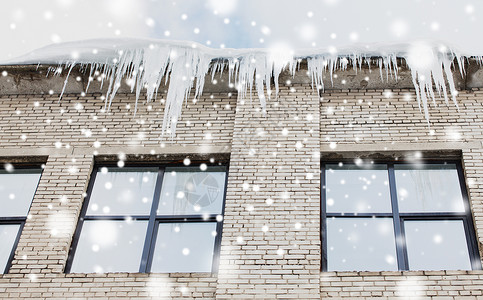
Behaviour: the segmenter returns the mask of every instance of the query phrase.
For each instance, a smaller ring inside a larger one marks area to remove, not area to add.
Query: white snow
[[[429,42],[421,41],[407,44],[366,46],[337,49],[333,47],[305,50],[293,50],[282,47],[270,49],[215,49],[191,42],[139,39],[99,39],[51,45],[37,50],[21,57],[3,62],[2,65],[33,64],[45,64],[56,65],[50,69],[57,75],[66,70],[67,74],[65,84],[72,69],[79,65],[88,69],[91,77],[98,72],[107,83],[106,106],[110,106],[123,79],[131,83],[131,90],[136,92],[136,106],[141,92],[145,87],[148,102],[155,98],[160,84],[164,81],[168,86],[162,133],[169,132],[174,136],[183,105],[189,96],[192,88],[195,87],[194,98],[200,97],[203,90],[205,75],[211,72],[212,76],[227,69],[231,83],[237,88],[239,97],[246,98],[255,87],[264,113],[266,102],[272,95],[270,83],[273,78],[276,98],[279,89],[278,78],[281,72],[288,68],[294,75],[302,59],[306,59],[309,73],[312,79],[313,88],[324,88],[323,75],[329,73],[331,80],[335,70],[345,70],[350,64],[356,69],[365,64],[378,63],[382,81],[392,75],[396,78],[401,62],[398,58],[403,58],[410,69],[419,105],[429,123],[428,100],[436,101],[435,91],[448,102],[448,92],[446,86],[448,84],[453,103],[457,106],[455,88],[451,68],[457,68],[463,73],[463,60],[473,55],[461,55],[455,49],[438,42]],[[474,56],[481,64],[483,56]]]

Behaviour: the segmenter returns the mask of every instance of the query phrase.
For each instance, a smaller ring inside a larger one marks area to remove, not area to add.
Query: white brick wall
[[[318,135],[319,127],[319,99],[308,87],[299,87],[297,93],[289,93],[288,88],[282,88],[279,99],[268,103],[266,117],[261,113],[258,104],[242,100],[238,102],[230,161],[230,170],[226,200],[220,268],[218,276],[217,299],[248,298],[264,297],[271,298],[319,298],[320,246],[320,157],[313,154],[319,152],[320,146]],[[284,129],[288,131],[286,135],[281,134]],[[267,202],[270,198],[274,203]],[[300,143],[300,148],[295,146]]]
[[[483,90],[461,91],[458,97],[460,109],[438,102],[438,107],[432,107],[430,128],[417,106],[412,90],[392,90],[390,94],[383,90],[345,90],[325,92],[322,99],[307,85],[281,86],[279,99],[268,101],[266,117],[259,111],[258,100],[236,101],[236,95],[229,97],[227,93],[206,94],[195,103],[189,102],[178,127],[176,139],[161,138],[162,106],[160,102],[140,104],[137,114],[133,116],[134,96],[130,94],[118,94],[109,113],[100,111],[104,104],[99,94],[89,94],[85,97],[69,93],[60,103],[56,95],[0,95],[0,160],[14,162],[24,157],[46,157],[44,171],[9,274],[0,275],[0,298],[164,298],[230,299],[235,298],[309,298],[332,297],[340,298],[403,297],[482,297],[482,271],[394,272],[320,272],[320,152],[338,154],[347,152],[366,153],[390,151],[410,152],[420,150],[460,150],[480,248],[483,241],[483,135]],[[219,274],[64,274],[63,270],[88,181],[95,158],[94,151],[114,157],[120,152],[164,159],[164,154],[180,157],[187,154],[220,153],[230,154],[230,163]],[[95,141],[102,143],[100,148],[93,147]],[[79,102],[83,109],[75,109]],[[63,143],[56,149],[56,142]]]

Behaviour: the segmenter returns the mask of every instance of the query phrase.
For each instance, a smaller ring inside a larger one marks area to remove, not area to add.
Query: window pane
[[[149,215],[153,198],[158,168],[101,168],[96,175],[95,181],[89,202],[89,206],[87,211],[87,215]]]
[[[463,222],[455,220],[456,221],[405,221],[405,228],[409,266],[410,270],[471,270],[471,266],[468,251],[467,244]]]
[[[21,226],[17,224],[11,225],[0,225],[0,237],[1,241],[0,246],[0,273],[3,273],[7,264],[9,258],[17,236],[20,227]]]
[[[185,223],[159,224],[155,250],[152,263],[151,272],[211,272],[217,223],[213,222],[206,223]]]
[[[392,219],[386,218],[332,218],[327,220],[327,241],[328,245],[327,254],[329,271],[371,271],[394,270],[398,269],[397,263],[395,241]]]
[[[133,272],[139,271],[148,221],[84,221],[82,231],[78,243],[73,263],[71,269],[71,273]]]
[[[210,168],[206,171],[202,172],[198,167],[191,167],[187,168],[166,168],[164,176],[160,202],[157,210],[158,215],[187,215],[207,213],[212,214],[221,214],[223,201],[225,180],[226,173],[220,168]]]
[[[374,165],[369,169],[360,168],[355,165],[345,165],[341,166],[335,165],[327,165],[326,176],[326,194],[327,212],[348,213],[354,213],[391,212],[391,204],[388,180],[388,173],[386,165]]]
[[[395,174],[399,208],[400,212],[465,212],[464,203],[459,180],[455,164],[442,165],[441,163],[437,165],[427,165],[414,167],[414,165],[395,165]]]
[[[3,171],[0,172],[0,217],[27,216],[33,198],[41,175],[41,170],[22,170],[20,169],[10,173]]]

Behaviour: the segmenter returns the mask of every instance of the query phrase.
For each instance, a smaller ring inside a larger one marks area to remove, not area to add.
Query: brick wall
[[[93,165],[98,158],[92,154],[103,154],[114,158],[120,153],[133,156],[142,154],[156,160],[167,159],[161,154],[182,155],[228,152],[232,138],[236,98],[225,94],[207,94],[196,102],[189,103],[178,126],[176,138],[161,137],[162,113],[164,107],[160,101],[148,104],[141,103],[134,117],[135,99],[133,95],[121,94],[108,112],[104,111],[104,103],[99,93],[84,96],[68,94],[59,103],[57,95],[18,95],[0,96],[0,143],[1,162],[25,161],[20,155],[38,161],[48,157],[44,162],[45,166],[28,217],[21,235],[9,273],[0,276],[0,298],[59,298],[108,298],[117,299],[122,297],[145,298],[189,298],[207,299],[214,298],[217,278],[211,274],[131,274],[123,273],[101,274],[64,274],[64,268]],[[96,141],[101,143],[99,149],[95,145]]]
[[[406,271],[402,272],[327,272],[321,274],[321,292],[320,296],[323,298],[329,297],[344,298],[371,299],[377,297],[412,299],[429,299],[433,297],[440,299],[479,299],[483,294],[482,288],[483,280],[483,272],[478,271]]]
[[[483,90],[461,91],[458,96],[459,111],[452,103],[448,106],[441,100],[437,100],[436,106],[430,106],[430,127],[418,107],[413,90],[379,90],[357,91],[344,90],[324,93],[321,102],[321,149],[326,152],[358,152],[362,155],[375,152],[380,153],[398,151],[402,160],[405,156],[414,157],[414,151],[423,151],[446,150],[461,150],[466,182],[475,224],[479,249],[482,257],[483,229],[482,199],[481,194],[482,188],[481,175],[483,171],[482,142],[483,125],[481,112],[483,108]],[[414,299],[424,299],[432,297],[463,298],[470,299],[482,295],[483,271],[405,271],[403,272],[321,272],[321,297],[352,298],[366,298],[380,297]]]
[[[297,93],[290,93],[288,88],[283,88],[280,93],[280,98],[269,103],[265,117],[260,110],[259,105],[243,100],[238,101],[230,162],[230,170],[226,200],[220,268],[218,278],[217,299],[252,298],[263,296],[270,298],[318,298],[320,263],[320,157],[313,154],[319,152],[320,142],[318,137],[319,125],[319,99],[310,88],[299,86]]]
[[[20,239],[16,251],[15,258],[10,269],[9,274],[28,274],[34,277],[42,273],[62,273],[65,266],[69,248],[75,228],[91,169],[92,156],[86,156],[50,155],[47,161],[40,180]]]
[[[482,140],[483,126],[482,104],[483,90],[463,91],[457,96],[459,111],[451,101],[447,106],[443,100],[438,99],[435,106],[432,102],[429,107],[430,119],[429,127],[418,106],[414,90],[392,89],[394,90],[344,90],[322,94],[321,111],[322,112],[320,137],[322,142],[334,142],[338,144],[384,144],[442,142],[464,142]]]
[[[6,95],[0,96],[0,136],[3,148],[18,147],[41,147],[80,148],[93,147],[96,140],[103,147],[138,146],[147,147],[160,147],[162,143],[189,146],[209,146],[213,144],[230,144],[233,129],[234,111],[237,96],[230,96],[226,93],[207,94],[194,103],[190,101],[183,112],[182,118],[178,124],[175,138],[161,138],[164,107],[162,98],[155,102],[147,103],[140,101],[135,115],[135,94],[119,94],[109,110],[105,110],[105,102],[100,94],[91,94],[84,96],[66,94],[60,102],[59,95]]]
[[[481,297],[483,271],[320,272],[320,153],[331,154],[352,153],[358,154],[397,152],[403,157],[418,151],[460,151],[480,249],[483,241],[483,184],[481,180],[483,169],[483,90],[459,91],[459,110],[438,100],[437,107],[431,106],[430,128],[416,104],[414,90],[334,90],[323,93],[321,98],[307,84],[282,85],[279,98],[268,101],[267,115],[261,114],[257,100],[238,100],[235,94],[207,92],[195,103],[188,101],[174,139],[160,137],[164,108],[161,101],[147,104],[140,103],[134,116],[134,94],[117,94],[110,111],[102,111],[104,104],[100,94],[67,94],[59,103],[57,95],[0,95],[0,160],[14,162],[24,157],[44,159],[45,167],[9,273],[0,276],[0,298],[186,298],[211,299],[252,298],[309,298],[332,297],[340,298],[385,297]],[[114,157],[120,152],[163,160],[165,155],[230,154],[230,162],[219,270],[218,274],[148,274],[130,273],[94,274],[64,274],[63,270],[90,174],[98,154]]]

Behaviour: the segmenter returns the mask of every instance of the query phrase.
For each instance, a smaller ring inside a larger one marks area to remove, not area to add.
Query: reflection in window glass
[[[395,174],[399,208],[401,212],[465,212],[464,203],[456,167],[454,164],[443,165],[442,163],[437,165],[426,165],[416,168],[412,165],[395,165]]]
[[[71,273],[90,273],[94,272],[98,273],[107,272],[138,272],[142,255],[148,221],[84,221],[82,230],[71,269]]]
[[[158,232],[151,270],[153,272],[211,272],[216,232],[216,223],[211,222],[209,223],[181,223],[159,224]]]
[[[14,171],[12,174],[4,171],[0,171],[0,217],[27,216],[33,198],[41,175],[41,170],[23,170],[19,169]]]
[[[211,168],[204,172],[200,172],[196,166],[192,168],[167,168],[164,175],[160,201],[157,213],[159,215],[184,215],[201,214],[205,213],[210,214],[221,214],[224,193],[225,177],[225,171],[220,168]]]
[[[372,165],[370,170],[360,168],[353,165],[342,166],[334,165],[327,165],[326,176],[326,197],[327,212],[350,213],[391,212],[391,205],[388,178],[388,172],[385,165]]]
[[[328,271],[351,271],[356,270],[360,271],[385,270],[398,270],[395,241],[392,218],[335,218],[333,219],[327,219]]]
[[[471,270],[471,265],[468,252],[468,248],[464,229],[463,222],[459,220],[451,221],[438,221],[433,220],[429,221],[405,221],[405,228],[409,266],[411,270]]]
[[[4,271],[8,262],[11,252],[15,242],[20,226],[19,224],[0,225],[0,238],[1,242],[0,243],[0,274]]]
[[[97,172],[94,185],[89,202],[89,206],[87,211],[87,215],[149,215],[155,187],[157,175],[157,168],[102,168]]]

